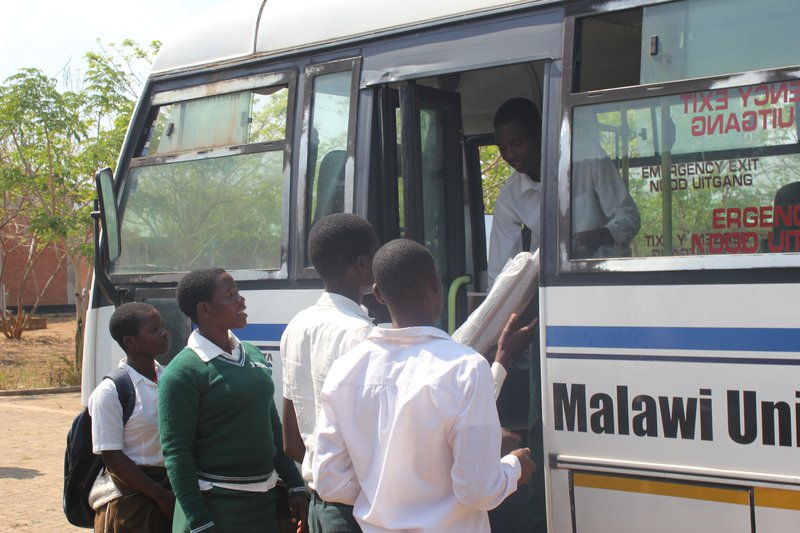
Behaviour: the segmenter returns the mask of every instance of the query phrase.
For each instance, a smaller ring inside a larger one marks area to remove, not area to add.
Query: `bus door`
[[[382,237],[384,241],[399,237],[410,238],[425,245],[433,255],[440,273],[446,294],[454,283],[465,283],[465,279],[458,280],[466,273],[464,222],[460,94],[422,86],[409,82],[395,88],[381,87],[381,127],[383,139],[384,186],[384,197],[387,210],[382,213]],[[453,318],[463,320],[466,308],[464,296],[456,300],[447,299],[440,326],[447,330],[448,314],[454,313]]]

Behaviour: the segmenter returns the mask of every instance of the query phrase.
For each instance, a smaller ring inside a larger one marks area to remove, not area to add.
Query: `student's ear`
[[[126,353],[134,348],[136,343],[136,338],[133,336],[129,336],[125,335],[122,340],[125,350],[124,350]]]
[[[380,304],[385,306],[387,305],[385,299],[382,294],[379,287],[378,286],[376,282],[374,285],[373,283],[373,294],[376,299]]]
[[[210,311],[209,307],[210,307],[208,302],[198,302],[196,310],[196,314],[198,321],[202,318],[207,318]]]
[[[443,291],[443,287],[441,279],[437,271],[431,277],[429,281],[429,287],[432,293],[439,294]]]
[[[371,284],[374,280],[372,268],[372,256],[367,254],[358,254],[355,264],[357,270],[363,279],[368,279]]]

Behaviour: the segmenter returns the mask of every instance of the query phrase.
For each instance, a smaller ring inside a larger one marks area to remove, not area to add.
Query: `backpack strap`
[[[123,410],[123,425],[127,422],[132,414],[135,405],[136,395],[135,389],[131,378],[128,372],[123,368],[118,367],[109,374],[103,377],[113,381],[116,387],[118,393],[118,397]]]

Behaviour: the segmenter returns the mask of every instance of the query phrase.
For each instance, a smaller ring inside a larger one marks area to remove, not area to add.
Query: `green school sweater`
[[[294,462],[283,453],[281,426],[274,400],[274,385],[263,354],[255,346],[242,342],[243,357],[239,364],[218,356],[206,364],[191,348],[185,348],[169,363],[159,379],[159,424],[165,463],[174,493],[193,529],[212,523],[213,518],[206,507],[198,485],[198,479],[231,483],[250,483],[266,480],[274,469],[290,488],[305,486]]]

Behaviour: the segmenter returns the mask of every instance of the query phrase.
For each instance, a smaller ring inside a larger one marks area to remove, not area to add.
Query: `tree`
[[[0,90],[0,157],[6,189],[0,218],[6,221],[1,239],[4,258],[12,253],[23,254],[25,261],[19,281],[16,316],[0,316],[0,328],[7,338],[20,338],[29,317],[23,306],[23,291],[34,283],[36,296],[30,313],[35,312],[42,296],[66,261],[66,239],[75,226],[82,203],[86,203],[91,194],[74,168],[74,161],[80,150],[80,140],[85,137],[85,129],[80,117],[81,96],[72,92],[59,93],[54,80],[48,78],[36,69],[24,69],[17,74],[9,78]],[[34,268],[50,245],[54,246],[58,261],[56,269],[44,283],[39,284],[34,275]]]
[[[29,316],[38,308],[40,300],[58,272],[69,263],[75,265],[92,260],[92,238],[91,203],[94,196],[93,177],[97,167],[113,166],[121,145],[143,80],[134,69],[143,62],[147,64],[161,45],[157,41],[145,48],[128,39],[119,46],[99,44],[100,51],[86,54],[88,68],[81,84],[60,91],[54,78],[49,78],[37,69],[23,69],[0,85],[0,244],[0,259],[12,252],[24,255],[25,265],[18,282],[17,315],[0,313],[0,329],[6,338],[20,339]],[[80,340],[87,304],[85,291],[90,279],[81,279],[80,269],[75,268],[73,281],[76,293],[76,311]],[[45,280],[35,280],[34,268],[49,247],[57,256],[56,270]],[[24,289],[32,287],[36,297],[28,312],[24,309],[22,297]],[[0,282],[8,281],[4,261],[0,266]]]
[[[79,171],[91,186],[94,174],[98,168],[115,166],[137,99],[144,85],[143,71],[148,68],[161,46],[160,41],[152,41],[148,46],[142,46],[130,39],[125,39],[120,46],[112,43],[107,46],[98,41],[98,50],[85,54],[88,67],[84,80],[84,85],[80,90],[83,102],[81,113],[88,134],[84,142],[77,163]],[[83,280],[78,269],[73,269],[76,304],[76,364],[80,363],[82,352],[83,329],[88,305],[88,288],[91,281],[91,268]],[[81,258],[91,263],[93,259],[93,243],[90,231],[73,231],[66,247],[72,265]],[[81,219],[84,228],[91,228],[90,212],[88,208]]]
[[[496,199],[505,182],[511,173],[511,167],[502,159],[497,145],[489,145],[480,147],[480,158],[484,209],[485,214],[493,214],[493,210]]]

